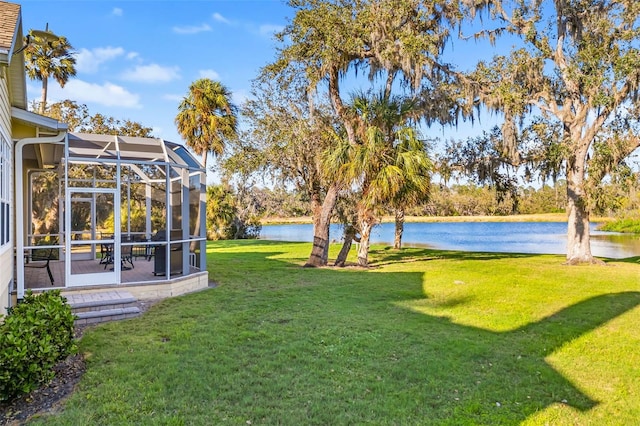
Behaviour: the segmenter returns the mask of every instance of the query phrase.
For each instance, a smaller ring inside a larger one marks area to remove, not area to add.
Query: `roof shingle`
[[[18,24],[21,10],[20,5],[6,2],[0,0],[0,49],[9,51],[13,44],[15,33],[16,35],[16,28]]]

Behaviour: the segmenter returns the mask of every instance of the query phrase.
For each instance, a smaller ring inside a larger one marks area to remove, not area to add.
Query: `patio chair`
[[[112,254],[113,256],[113,244],[111,243],[101,243],[100,246],[100,259],[99,264],[105,264],[105,269],[107,265],[113,263]]]
[[[106,265],[114,263],[112,258],[113,254],[113,243],[100,243],[100,259],[99,264],[105,264],[105,268],[106,270]],[[100,239],[113,239],[113,234],[104,234],[100,233]]]
[[[142,243],[134,246],[132,246],[132,256],[136,261],[138,257],[143,257],[147,260],[150,261],[153,254],[151,245],[148,244],[150,240],[143,235],[134,235],[132,238],[133,242]]]
[[[132,252],[133,246],[131,245],[122,245],[121,248],[121,264],[123,270],[130,269],[134,269]],[[122,236],[122,242],[132,242],[133,240],[128,236]],[[131,268],[126,267],[126,263],[129,263],[131,266]]]
[[[54,280],[50,266],[50,261],[57,258],[55,255],[56,248],[50,248],[48,249],[33,249],[39,253],[35,255],[32,255],[26,259],[31,261],[24,264],[24,267],[33,268],[46,268],[51,284],[54,285]],[[32,263],[37,262],[39,263]]]

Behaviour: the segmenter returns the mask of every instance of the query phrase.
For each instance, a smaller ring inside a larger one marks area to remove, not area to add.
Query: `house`
[[[0,2],[0,315],[4,315],[10,303],[10,289],[13,283],[14,269],[14,241],[12,233],[13,227],[13,170],[13,138],[11,113],[13,108],[27,110],[26,84],[24,69],[24,59],[21,53],[16,53],[22,45],[23,39],[23,32],[21,20],[21,10],[19,5],[4,2]]]
[[[207,287],[205,205],[205,169],[182,145],[159,139],[68,132],[67,125],[50,118],[28,111],[23,46],[24,40],[20,5],[0,1],[0,310],[0,315],[24,296],[26,290],[56,289],[93,292],[105,287],[112,289],[124,287],[138,298],[153,298],[171,296]]]

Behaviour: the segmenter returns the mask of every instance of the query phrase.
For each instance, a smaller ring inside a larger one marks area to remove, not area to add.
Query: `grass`
[[[636,424],[640,414],[640,306],[640,258],[627,259],[602,266],[565,267],[560,256],[448,252],[422,249],[406,249],[400,252],[374,246],[371,269],[301,268],[310,250],[310,244],[261,241],[228,241],[208,243],[209,275],[220,284],[215,289],[163,301],[140,318],[108,324],[87,331],[79,344],[88,361],[88,371],[61,414],[41,419],[42,424],[261,425],[392,424],[396,425],[539,424],[570,425]],[[332,257],[340,247],[332,247]]]
[[[608,222],[602,225],[599,229],[606,231],[618,232],[627,233],[633,233],[640,234],[640,218],[633,217],[631,218],[623,218]]]

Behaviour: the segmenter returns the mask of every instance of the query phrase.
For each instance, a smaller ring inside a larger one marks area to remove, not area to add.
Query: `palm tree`
[[[187,145],[193,149],[196,154],[202,155],[203,169],[207,169],[207,159],[209,151],[218,156],[224,152],[225,141],[237,136],[237,108],[231,101],[231,93],[222,83],[204,78],[195,81],[190,85],[188,94],[179,105],[179,112],[175,119],[176,124],[179,132],[185,140]],[[199,202],[193,234],[198,235],[201,211]],[[195,248],[195,241],[191,247]]]
[[[354,145],[345,140],[340,146],[327,156],[327,167],[352,184],[357,184],[360,189],[360,199],[357,204],[357,229],[360,234],[360,242],[358,250],[358,265],[367,267],[370,234],[378,219],[378,212],[383,205],[403,208],[405,203],[429,192],[431,164],[427,156],[424,145],[418,138],[415,130],[407,124],[409,115],[412,108],[410,104],[398,98],[390,98],[384,95],[371,97],[364,95],[358,95],[352,99],[351,107],[353,112],[359,115],[366,126],[358,130],[358,143]]]
[[[233,194],[230,189],[224,184],[219,185],[212,185],[207,187],[206,221],[207,225],[207,237],[214,240],[227,239],[230,237],[232,225],[236,216],[236,213],[234,205]]]
[[[365,115],[372,124],[381,130],[387,143],[394,148],[395,164],[403,175],[402,179],[403,183],[397,188],[388,188],[383,198],[388,197],[385,201],[395,212],[395,226],[394,249],[400,249],[405,219],[405,207],[418,202],[428,196],[430,189],[430,176],[432,165],[426,153],[424,144],[417,137],[415,130],[407,124],[411,121],[416,120],[420,112],[420,107],[414,98],[390,97],[388,89],[374,97],[369,103],[369,113]],[[385,190],[384,185],[380,189]]]
[[[25,64],[27,76],[32,80],[38,80],[42,82],[42,93],[39,113],[44,114],[46,107],[48,84],[49,77],[53,77],[63,88],[71,76],[72,77],[76,75],[76,70],[75,68],[76,60],[73,55],[72,46],[65,37],[60,37],[55,35],[49,31],[44,32],[39,31],[35,35],[34,30],[30,30],[26,40],[28,44],[25,50]]]
[[[217,156],[224,152],[226,140],[237,136],[237,107],[231,102],[231,93],[222,83],[204,78],[195,81],[190,85],[188,94],[179,105],[179,112],[175,120],[179,132],[185,140],[187,145],[197,154],[202,156],[203,166],[206,170],[208,156],[210,152]]]
[[[432,161],[428,158],[423,142],[418,139],[414,129],[408,128],[401,131],[401,142],[395,147],[396,165],[403,171],[404,177],[404,183],[395,194],[388,194],[391,196],[390,205],[395,209],[395,226],[394,249],[401,250],[405,218],[405,210],[406,206],[414,205],[425,199],[429,196],[431,189],[431,172],[433,168]]]

